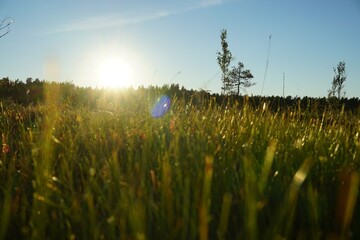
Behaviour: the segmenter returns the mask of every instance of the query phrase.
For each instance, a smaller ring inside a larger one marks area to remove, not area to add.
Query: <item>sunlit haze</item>
[[[34,1],[4,0],[0,3],[0,19],[10,17],[15,20],[11,26],[11,32],[0,39],[0,78],[7,77],[13,80],[19,79],[23,81],[29,77],[64,82],[71,82],[77,85],[104,88],[116,88],[171,84],[175,83],[188,89],[203,89],[220,94],[221,86],[221,72],[216,60],[216,52],[221,50],[220,33],[221,29],[227,29],[229,48],[235,58],[231,65],[235,66],[239,60],[253,73],[256,85],[247,90],[247,94],[260,95],[275,95],[282,96],[284,87],[285,95],[322,97],[327,95],[334,74],[333,69],[341,60],[346,62],[347,78],[344,89],[347,97],[360,97],[360,2],[356,0],[303,1],[267,0],[250,1],[242,0],[219,0],[147,1],[143,0],[127,1],[52,1],[40,0]],[[52,77],[47,74],[46,67],[49,58],[56,59],[58,73]],[[265,76],[265,70],[268,59],[268,68]]]

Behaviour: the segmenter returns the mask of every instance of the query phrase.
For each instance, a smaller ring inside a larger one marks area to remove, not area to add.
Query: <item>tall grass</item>
[[[155,99],[150,96],[122,96],[120,102],[112,102],[105,98],[97,110],[82,108],[73,109],[49,99],[46,104],[28,108],[2,103],[0,110],[0,129],[2,140],[2,151],[0,157],[0,239],[289,239],[360,238],[360,232],[357,226],[360,221],[360,213],[358,193],[360,181],[360,123],[359,116],[348,114],[344,112],[325,111],[319,118],[302,110],[275,112],[269,110],[266,102],[256,110],[246,103],[242,107],[235,104],[220,107],[211,99],[202,105],[186,103],[181,97],[172,99],[171,110],[161,118],[152,118],[150,112]]]

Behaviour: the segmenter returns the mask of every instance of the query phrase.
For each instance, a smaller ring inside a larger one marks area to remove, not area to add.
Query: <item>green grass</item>
[[[2,103],[0,107],[0,131],[2,143],[0,158],[0,239],[291,239],[360,238],[360,210],[358,192],[360,181],[360,117],[342,112],[326,111],[316,118],[305,110],[271,112],[265,102],[260,109],[252,109],[249,104],[220,107],[211,99],[202,105],[192,105],[179,98],[173,98],[171,110],[161,118],[153,119],[149,112],[156,98],[150,96],[122,95],[115,102],[104,98],[97,110],[56,105],[56,98],[50,99],[43,105],[28,107]]]

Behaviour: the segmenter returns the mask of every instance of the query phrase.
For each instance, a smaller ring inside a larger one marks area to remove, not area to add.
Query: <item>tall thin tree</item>
[[[232,59],[233,59],[231,51],[229,50],[227,40],[226,41],[227,35],[227,31],[228,30],[224,29],[221,32],[221,37],[220,35],[221,41],[222,50],[221,52],[217,51],[217,61],[221,69],[222,73],[222,93],[224,94],[228,92],[229,92],[231,84],[230,82],[229,75],[229,66]]]
[[[335,74],[332,81],[332,86],[330,90],[328,90],[328,96],[331,97],[335,97],[337,94],[337,98],[340,99],[342,96],[342,91],[345,85],[344,84],[346,80],[347,76],[346,75],[345,63],[343,60],[341,63],[340,61],[336,68],[333,68]]]

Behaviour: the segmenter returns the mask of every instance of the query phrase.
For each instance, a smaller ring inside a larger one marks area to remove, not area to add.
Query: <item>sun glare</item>
[[[98,69],[98,76],[99,86],[107,88],[125,88],[130,87],[133,83],[133,75],[131,66],[125,61],[119,58],[109,58],[104,60],[99,64]]]

